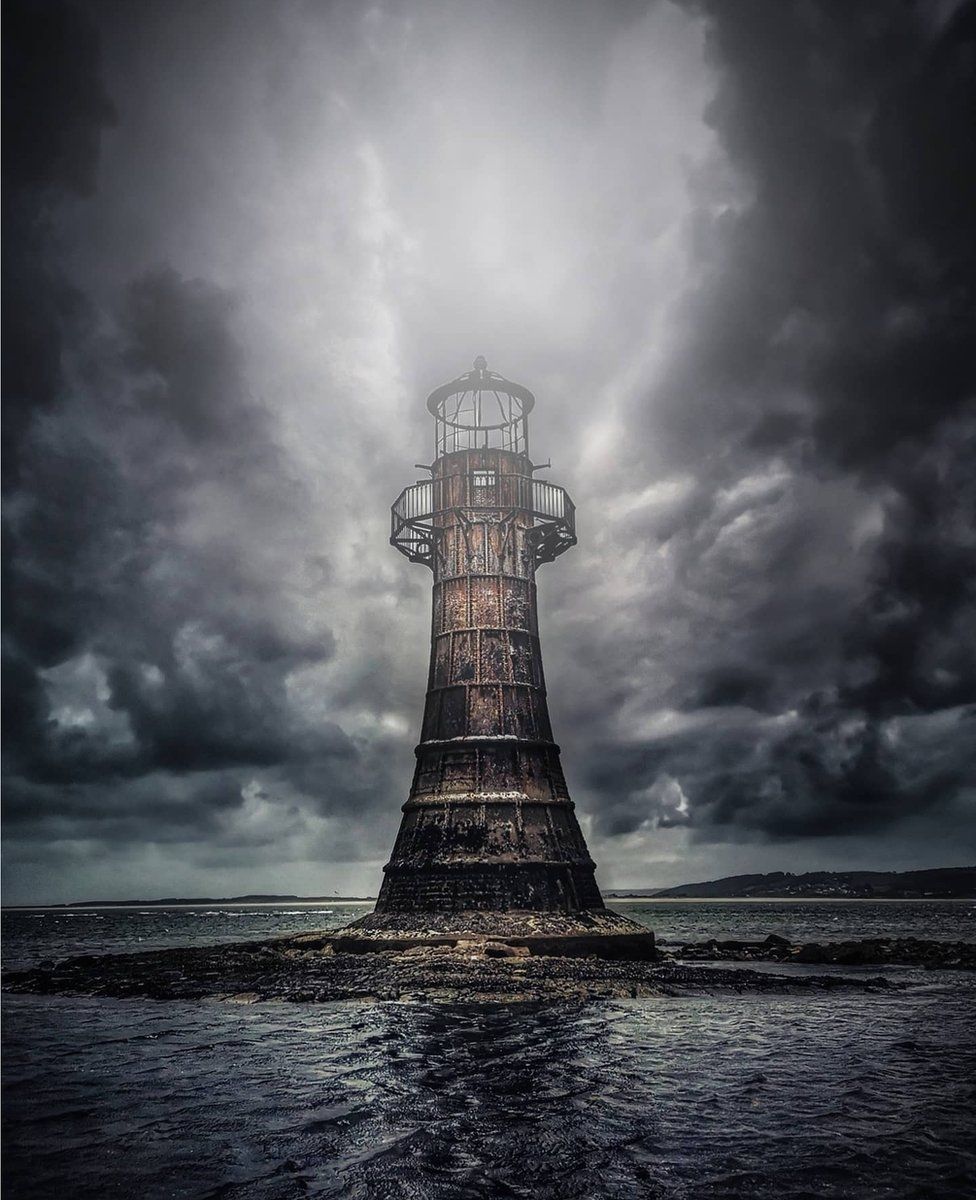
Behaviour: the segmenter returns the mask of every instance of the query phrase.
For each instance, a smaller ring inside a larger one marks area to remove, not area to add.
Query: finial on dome
[[[476,370],[483,373],[487,370],[487,362],[483,354],[476,357],[473,365]]]

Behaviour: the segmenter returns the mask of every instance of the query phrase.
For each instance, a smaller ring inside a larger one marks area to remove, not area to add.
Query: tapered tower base
[[[523,911],[477,911],[409,913],[374,912],[338,931],[332,939],[333,950],[342,953],[364,953],[402,951],[416,947],[457,946],[461,943],[469,944],[475,949],[489,945],[496,954],[501,945],[536,955],[571,957],[591,956],[608,959],[650,960],[655,957],[654,933],[647,928],[607,909],[566,913]]]

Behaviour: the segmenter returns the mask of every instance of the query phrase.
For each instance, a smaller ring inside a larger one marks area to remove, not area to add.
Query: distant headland
[[[172,907],[176,906],[197,907],[227,905],[275,905],[285,903],[300,903],[304,904],[329,903],[373,902],[376,897],[327,895],[319,896],[302,896],[287,894],[249,894],[229,897],[170,897],[157,899],[87,900],[52,905],[24,905],[6,906],[13,908],[43,907],[50,908],[131,907]]]
[[[821,871],[796,874],[785,872],[737,875],[699,883],[690,883],[663,889],[618,889],[605,892],[606,899],[634,898],[743,899],[757,898],[768,899],[806,898],[814,899],[976,899],[976,867],[960,867],[894,872],[866,871]]]

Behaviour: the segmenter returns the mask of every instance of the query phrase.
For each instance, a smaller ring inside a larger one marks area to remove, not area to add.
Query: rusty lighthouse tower
[[[576,544],[575,508],[565,489],[538,478],[529,456],[529,416],[536,402],[531,391],[489,370],[481,356],[470,371],[433,391],[426,402],[435,424],[435,456],[428,477],[405,488],[392,505],[391,543],[412,562],[427,566],[433,574],[431,654],[426,702],[413,782],[374,912],[340,934],[336,949],[365,950],[462,939],[499,939],[544,953],[646,956],[653,953],[653,934],[605,908],[594,877],[594,868],[567,789],[550,723],[539,640],[535,572]]]

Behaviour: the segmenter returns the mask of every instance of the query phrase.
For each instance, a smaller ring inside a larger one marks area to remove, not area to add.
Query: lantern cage
[[[473,370],[434,390],[428,398],[427,408],[435,418],[435,458],[461,451],[493,448],[528,456],[528,415],[535,403],[535,397],[528,389],[488,370],[485,358],[480,355],[475,361]]]

